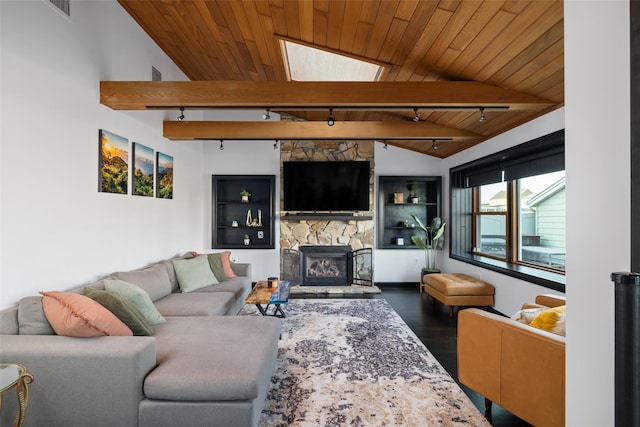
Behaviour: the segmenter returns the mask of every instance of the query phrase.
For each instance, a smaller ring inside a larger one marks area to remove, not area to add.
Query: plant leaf
[[[411,236],[411,241],[417,246],[421,249],[426,250],[426,249],[430,249],[428,245],[424,242],[422,238],[418,236]]]

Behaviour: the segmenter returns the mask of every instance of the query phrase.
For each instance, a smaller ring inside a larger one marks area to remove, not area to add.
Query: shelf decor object
[[[211,211],[212,227],[212,249],[275,249],[274,225],[275,215],[275,175],[212,175],[212,207]]]

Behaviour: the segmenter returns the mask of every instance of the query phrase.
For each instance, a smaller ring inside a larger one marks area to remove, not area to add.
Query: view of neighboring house
[[[522,189],[519,193],[519,217],[518,260],[524,263],[529,263],[563,271],[565,267],[566,241],[566,222],[565,181],[564,172],[560,178],[538,191],[533,191],[526,187],[528,178],[523,179],[520,184]],[[476,222],[477,226],[477,244],[476,252],[499,258],[505,258],[507,250],[506,243],[508,238],[506,225],[508,205],[507,192],[504,188],[507,183],[497,183],[481,187],[480,191],[488,195],[497,190],[494,195],[481,203]]]

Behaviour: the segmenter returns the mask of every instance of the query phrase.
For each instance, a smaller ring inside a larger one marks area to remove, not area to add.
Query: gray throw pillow
[[[42,298],[41,296],[30,296],[20,299],[18,305],[18,315],[19,335],[55,335],[55,332],[46,317],[43,309]]]
[[[134,336],[151,336],[153,331],[143,314],[130,300],[114,291],[102,290],[98,290],[86,287],[82,290],[84,295],[99,303],[121,320],[126,325],[130,328]]]
[[[125,297],[135,304],[138,309],[142,312],[149,325],[154,326],[166,322],[166,320],[157,309],[149,296],[143,289],[136,285],[117,279],[104,279],[104,282],[106,290],[114,291]]]

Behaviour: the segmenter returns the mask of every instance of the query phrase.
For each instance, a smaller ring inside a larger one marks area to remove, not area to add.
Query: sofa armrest
[[[125,425],[138,425],[138,404],[143,398],[143,383],[146,376],[156,365],[156,340],[152,337],[111,337],[79,338],[51,335],[0,335],[0,361],[4,363],[22,363],[35,378],[29,387],[28,418],[29,425],[102,426]],[[10,393],[3,400],[6,406],[1,413],[0,425],[10,425],[9,417],[17,410],[14,394]]]
[[[251,279],[251,264],[249,263],[233,263],[232,262],[231,267],[235,274],[242,277],[247,277]]]
[[[565,338],[551,333],[522,324],[505,317],[476,309],[461,310],[458,316],[458,374],[460,382],[501,406],[534,425],[556,426],[564,424]]]
[[[559,306],[566,305],[566,297],[552,294],[541,294],[536,297],[536,303],[542,306],[549,307],[555,307]]]

